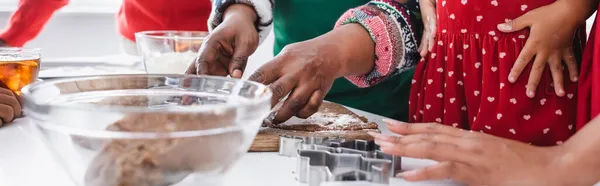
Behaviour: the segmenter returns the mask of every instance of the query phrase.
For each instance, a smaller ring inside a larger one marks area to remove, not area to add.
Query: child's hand
[[[586,11],[572,11],[575,9],[568,2],[562,1],[558,1],[552,4],[535,9],[516,19],[508,23],[499,24],[498,29],[503,32],[514,32],[530,27],[530,36],[527,41],[508,77],[511,83],[516,82],[521,73],[535,56],[535,60],[532,67],[527,86],[527,96],[531,98],[535,97],[535,92],[547,63],[549,65],[553,80],[556,94],[561,97],[565,95],[565,91],[563,87],[563,63],[567,66],[571,81],[575,83],[578,79],[578,65],[574,56],[572,46],[575,32],[581,21],[576,18],[581,16],[575,16],[572,14],[587,14]]]
[[[419,1],[421,13],[425,28],[419,48],[420,56],[424,57],[433,49],[434,43],[435,38],[437,29],[436,2],[435,0],[421,0]]]
[[[0,87],[0,125],[1,127],[4,123],[8,123],[13,122],[14,118],[21,116],[21,106],[15,94],[10,90],[6,88]]]
[[[441,163],[426,167],[401,173],[398,175],[408,181],[414,181],[437,180],[450,178],[456,181],[470,185],[494,185],[498,186],[531,185],[557,186],[562,185],[591,185],[597,182],[597,166],[593,167],[592,171],[582,172],[583,168],[573,166],[572,160],[579,161],[577,154],[569,154],[573,143],[550,147],[539,147],[516,141],[494,136],[487,134],[459,129],[454,127],[431,123],[410,124],[394,121],[386,121],[389,130],[402,136],[389,136],[371,132],[375,139],[375,143],[379,145],[382,151],[388,154],[405,157],[431,159]]]

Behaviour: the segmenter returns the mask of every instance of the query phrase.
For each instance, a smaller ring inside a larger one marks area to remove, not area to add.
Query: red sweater
[[[125,37],[133,41],[135,40],[134,33],[147,30],[188,30],[207,31],[207,22],[211,9],[211,4],[210,0],[124,0],[118,13],[117,18],[119,32]],[[11,17],[5,30],[0,33],[0,39],[4,40],[9,46],[17,47],[21,46],[38,35],[53,13],[68,3],[68,0],[20,0],[17,11]]]

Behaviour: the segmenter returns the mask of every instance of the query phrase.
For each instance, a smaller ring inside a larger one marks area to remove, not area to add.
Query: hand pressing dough
[[[338,104],[329,102],[324,102],[319,109],[319,111],[307,119],[293,118],[281,124],[276,125],[265,122],[265,127],[261,128],[249,151],[258,152],[274,152],[278,150],[279,146],[279,136],[284,135],[300,136],[323,137],[342,137],[350,140],[355,139],[370,140],[374,139],[366,132],[380,132],[376,123],[370,122],[364,117],[358,115]]]

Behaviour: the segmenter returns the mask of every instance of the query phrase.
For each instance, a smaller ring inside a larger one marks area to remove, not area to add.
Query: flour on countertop
[[[351,125],[367,125],[369,124],[361,120],[357,116],[348,114],[324,113],[315,113],[314,115],[306,119],[293,118],[284,123],[280,124],[285,126],[302,125],[307,125],[309,124],[332,129],[342,129]]]

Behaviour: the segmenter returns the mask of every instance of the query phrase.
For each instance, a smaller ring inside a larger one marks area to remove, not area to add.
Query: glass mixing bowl
[[[225,173],[249,148],[263,120],[269,114],[271,91],[265,86],[254,82],[209,76],[163,75],[119,75],[76,78],[38,82],[27,86],[23,89],[24,107],[27,114],[33,121],[31,126],[35,135],[40,137],[56,160],[66,171],[77,186],[164,186],[169,185],[184,186],[219,185]]]
[[[145,66],[146,72],[150,74],[183,74],[188,68],[191,63],[195,60],[204,39],[208,34],[207,32],[195,31],[143,31],[135,34],[138,53],[142,56],[142,60]]]

